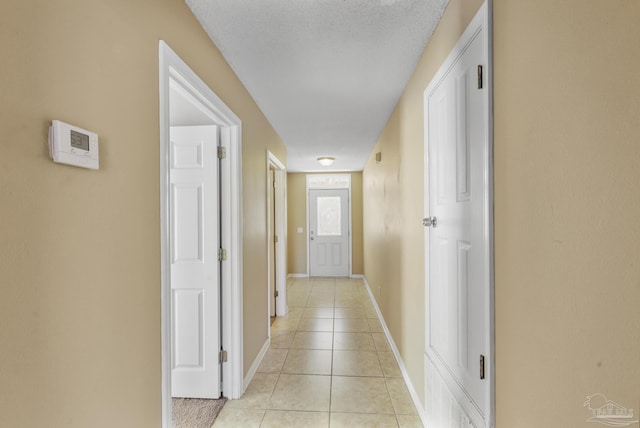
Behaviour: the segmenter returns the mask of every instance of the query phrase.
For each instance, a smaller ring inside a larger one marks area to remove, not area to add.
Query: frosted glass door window
[[[318,223],[317,228],[317,236],[341,236],[341,198],[337,196],[331,196],[329,197],[317,197],[317,219]]]
[[[308,189],[350,189],[350,184],[351,176],[348,174],[324,174],[320,175],[307,175]]]

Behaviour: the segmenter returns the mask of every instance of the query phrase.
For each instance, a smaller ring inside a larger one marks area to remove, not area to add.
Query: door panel
[[[203,248],[203,242],[201,234],[202,229],[203,191],[201,184],[172,184],[170,198],[172,207],[173,219],[174,220],[171,224],[171,232],[174,239],[172,247],[172,263],[202,262]]]
[[[202,346],[204,342],[204,328],[203,321],[204,317],[203,298],[203,294],[202,290],[173,290],[172,297],[173,304],[175,336],[176,344],[174,351],[174,366],[178,368],[195,368],[202,367],[204,358],[204,347]]]
[[[220,367],[218,362],[220,315],[219,299],[220,293],[219,263],[217,253],[219,247],[218,162],[217,156],[218,130],[216,126],[195,126],[191,127],[172,127],[170,134],[171,147],[170,172],[170,205],[171,283],[172,329],[171,333],[172,361],[171,389],[173,397],[206,398],[218,398],[220,394]]]
[[[309,262],[310,276],[349,276],[349,208],[348,189],[309,189]]]

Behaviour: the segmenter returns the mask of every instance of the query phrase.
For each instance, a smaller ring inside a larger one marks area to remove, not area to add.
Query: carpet
[[[217,416],[226,402],[226,398],[216,399],[218,400],[210,399],[176,398],[172,398],[173,414],[173,420],[176,428],[211,428]]]

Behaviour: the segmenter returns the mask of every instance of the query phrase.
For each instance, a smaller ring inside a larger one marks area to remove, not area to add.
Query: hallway
[[[423,427],[419,418],[365,286],[361,279],[333,278],[303,279],[288,279],[287,292],[289,315],[276,319],[271,328],[271,345],[243,397],[227,403],[213,426],[217,428],[234,427]]]

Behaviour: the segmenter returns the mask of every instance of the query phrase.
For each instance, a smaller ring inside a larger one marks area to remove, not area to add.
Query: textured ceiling
[[[358,171],[362,169],[388,119],[444,9],[449,0],[185,0],[195,15],[287,146],[287,169],[292,172],[329,171]],[[337,159],[331,167],[322,167],[315,161],[318,156],[332,156]]]

